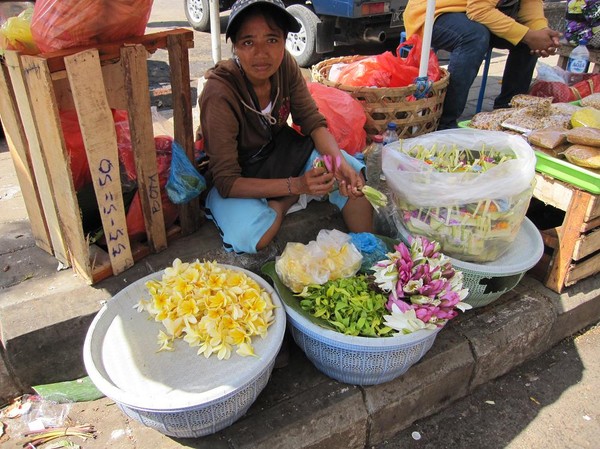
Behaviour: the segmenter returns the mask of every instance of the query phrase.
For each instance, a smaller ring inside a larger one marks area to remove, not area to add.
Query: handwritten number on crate
[[[104,177],[99,177],[99,182],[100,186],[105,186],[107,183],[112,181],[112,177],[110,174],[111,169],[112,171],[113,165],[110,161],[106,159],[102,159],[98,168],[99,168],[99,172],[105,175]]]

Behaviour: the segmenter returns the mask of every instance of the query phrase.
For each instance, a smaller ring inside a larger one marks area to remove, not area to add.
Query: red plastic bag
[[[155,136],[155,142],[157,163],[164,221],[166,228],[172,227],[178,217],[179,210],[177,206],[171,202],[167,195],[165,187],[168,179],[171,162],[173,137],[165,136]],[[126,220],[129,237],[134,240],[143,240],[146,236],[146,232],[139,192],[136,192],[131,204],[127,213]],[[136,176],[134,167],[134,176]]]
[[[153,0],[38,0],[34,6],[34,11],[31,23],[31,31],[36,44],[43,53],[66,48],[81,46],[89,46],[105,42],[119,41],[134,36],[140,36],[144,34],[152,8]]]
[[[337,80],[341,85],[371,87],[403,87],[413,84],[419,73],[421,46],[421,37],[413,34],[408,40],[399,45],[395,55],[389,50],[381,54],[364,58],[348,64],[340,70]],[[428,64],[428,78],[434,82],[440,79],[441,72],[438,59],[434,52],[430,50],[430,56]],[[411,48],[406,58],[400,57],[400,49],[405,46]]]
[[[78,191],[84,186],[92,182],[85,148],[76,110],[64,110],[59,112],[61,124],[66,147],[69,154],[70,164],[75,190]],[[112,110],[114,120],[120,159],[127,169],[127,173],[130,179],[135,180],[135,164],[131,147],[131,140],[127,112],[126,110]],[[129,175],[132,172],[134,176]]]
[[[91,175],[88,163],[83,139],[76,111],[73,110],[60,111],[59,114],[66,147],[69,155],[71,171],[75,190],[78,191],[85,185],[92,183]]]
[[[334,137],[339,147],[352,155],[363,150],[366,144],[366,131],[363,129],[366,122],[366,115],[361,104],[349,94],[341,90],[326,86],[320,83],[308,82],[307,86],[318,107],[320,112],[326,117],[329,130]]]
[[[600,74],[589,74],[588,78],[571,86],[557,81],[535,81],[530,88],[530,95],[542,97],[552,97],[554,102],[570,102],[578,100],[591,94],[600,92]]]

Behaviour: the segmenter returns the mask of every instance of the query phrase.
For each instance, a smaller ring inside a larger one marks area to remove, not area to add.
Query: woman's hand
[[[294,194],[307,194],[317,196],[322,196],[330,193],[333,188],[335,179],[333,173],[329,173],[325,168],[321,167],[313,168],[304,173],[301,177],[297,178],[300,182],[300,187],[297,192],[296,189],[292,189]]]
[[[333,172],[336,179],[338,180],[339,190],[342,195],[354,198],[364,196],[361,190],[365,183],[363,178],[359,172],[358,174],[342,156],[341,158],[341,163],[339,167],[335,167]]]

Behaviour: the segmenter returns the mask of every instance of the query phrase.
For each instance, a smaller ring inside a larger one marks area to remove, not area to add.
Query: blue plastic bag
[[[206,189],[206,183],[205,179],[196,169],[190,161],[183,149],[177,142],[173,141],[172,146],[172,158],[169,176],[166,186],[166,190],[169,198],[174,204],[183,204],[190,201]]]
[[[365,273],[371,271],[371,267],[375,265],[379,261],[385,259],[388,249],[386,243],[371,233],[349,233],[351,241],[360,252],[363,257],[360,270]]]

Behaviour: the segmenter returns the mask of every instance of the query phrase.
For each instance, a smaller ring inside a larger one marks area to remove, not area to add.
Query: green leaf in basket
[[[301,306],[299,298],[294,295],[294,293],[285,286],[277,274],[275,268],[275,261],[269,261],[261,267],[261,271],[272,279],[274,287],[284,304],[292,309],[314,324],[327,329],[338,330],[327,321],[324,319],[312,316],[309,312],[305,311]]]

